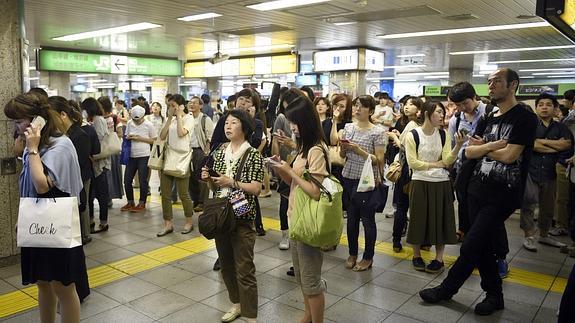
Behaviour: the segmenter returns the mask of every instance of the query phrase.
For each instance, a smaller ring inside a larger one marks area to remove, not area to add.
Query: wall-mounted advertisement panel
[[[78,52],[42,49],[38,51],[38,70],[43,71],[54,71],[67,72],[90,73],[115,74],[140,75],[163,76],[182,76],[182,65],[181,61],[172,59],[148,58],[125,55],[116,55]]]
[[[315,52],[313,56],[314,66],[314,71],[319,72],[337,71],[350,70],[357,70],[359,67],[359,54],[358,49],[350,49],[346,50],[334,50],[318,52]]]
[[[212,64],[207,61],[200,61],[185,63],[184,68],[184,76],[188,78],[216,77],[231,76],[246,76],[272,74],[285,74],[298,72],[298,54],[284,54],[286,55],[262,56],[230,59],[221,63],[216,64]]]

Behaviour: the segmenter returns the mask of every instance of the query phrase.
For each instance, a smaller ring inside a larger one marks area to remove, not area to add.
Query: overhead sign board
[[[382,52],[366,49],[365,52],[365,70],[379,71],[383,71],[384,69],[384,53]]]
[[[147,58],[124,55],[113,55],[93,53],[86,53],[55,50],[48,50],[40,49],[38,55],[38,70],[43,71],[54,71],[69,72],[92,73],[138,75],[163,76],[182,76],[182,66],[181,61],[173,59]]]
[[[536,14],[544,19],[552,25],[568,39],[575,43],[575,0],[537,0],[536,10]]]
[[[547,93],[555,95],[562,95],[566,91],[570,89],[575,88],[575,84],[571,83],[560,83],[558,84],[534,84],[520,85],[516,96],[523,96],[521,97],[531,96],[535,97],[542,93]],[[449,86],[424,86],[424,95],[428,96],[445,97],[451,87]],[[488,97],[488,86],[485,84],[472,84],[478,96]]]
[[[298,56],[295,54],[288,54],[284,55],[264,56],[231,59],[227,60],[221,63],[213,64],[207,61],[200,61],[185,63],[184,68],[184,76],[188,78],[218,77],[229,76],[246,76],[270,74],[285,74],[298,72]]]
[[[350,70],[357,70],[359,67],[359,53],[358,49],[349,49],[347,50],[335,50],[316,52],[313,55],[314,67],[314,71],[319,72],[337,71]]]

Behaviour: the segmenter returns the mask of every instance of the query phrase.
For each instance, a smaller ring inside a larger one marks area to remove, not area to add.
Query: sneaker
[[[120,210],[122,212],[129,211],[136,206],[135,205],[134,203],[127,203],[127,204],[121,207]]]
[[[130,212],[133,212],[137,213],[142,212],[146,210],[146,206],[147,205],[139,203],[141,204],[139,204],[131,209]]]
[[[431,304],[437,303],[441,301],[446,301],[451,299],[452,295],[448,294],[440,285],[435,287],[421,290],[418,295],[427,303],[433,303]]]
[[[550,235],[555,236],[565,236],[569,234],[569,232],[566,228],[560,227],[556,227],[558,228],[555,228],[550,231],[549,232]]]
[[[437,273],[443,271],[444,267],[444,262],[438,262],[440,261],[433,259],[425,268],[425,272],[430,273]]]
[[[425,271],[426,269],[426,265],[422,257],[414,257],[412,260],[412,264],[414,269],[418,271]]]
[[[498,272],[501,279],[505,279],[507,276],[509,272],[509,266],[507,261],[505,260],[507,259],[498,259],[497,262]]]
[[[474,310],[475,314],[482,315],[490,315],[496,311],[504,309],[504,301],[502,296],[493,296],[487,295],[485,299],[476,305]]]
[[[223,315],[221,319],[221,322],[231,322],[235,320],[239,317],[241,316],[241,311],[239,307],[234,306]]]
[[[278,246],[280,250],[287,250],[290,248],[289,235],[289,231],[287,230],[282,230],[282,239],[279,244]]]
[[[198,213],[203,212],[203,204],[197,204],[199,205],[195,206],[193,210]]]
[[[548,245],[554,247],[560,248],[565,246],[567,245],[563,243],[558,241],[553,238],[549,237],[539,237],[538,242],[542,244]]]
[[[523,243],[523,247],[528,250],[531,251],[535,252],[537,251],[537,247],[535,243],[536,239],[534,236],[532,236],[524,239]]]
[[[566,254],[570,254],[568,253],[572,250],[575,250],[575,243],[570,246],[565,246],[560,248],[560,252]]]

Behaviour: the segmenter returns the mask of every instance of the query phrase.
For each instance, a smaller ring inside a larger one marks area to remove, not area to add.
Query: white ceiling
[[[209,0],[123,0],[72,1],[56,0],[25,0],[27,34],[33,47],[47,46],[79,49],[124,52],[175,57],[185,60],[210,56],[196,45],[205,39],[229,39],[227,34],[240,30],[272,25],[283,27],[286,31],[258,34],[257,37],[269,37],[274,44],[293,44],[296,50],[307,54],[313,50],[349,46],[367,46],[383,50],[386,54],[386,65],[401,65],[403,60],[394,57],[401,54],[424,53],[423,63],[428,67],[408,71],[447,71],[450,66],[477,69],[488,61],[548,58],[562,58],[575,57],[575,49],[483,54],[455,58],[447,53],[454,51],[460,51],[565,45],[572,44],[551,27],[533,28],[519,30],[385,40],[379,39],[375,35],[542,21],[538,18],[518,19],[518,15],[535,15],[535,0],[362,0],[334,0],[321,4],[278,11],[262,12],[244,7],[259,1]],[[162,28],[126,34],[120,36],[95,38],[72,42],[55,41],[50,38],[64,35],[113,27],[140,22],[149,22],[161,24]],[[372,13],[382,10],[395,10],[382,13],[376,20],[349,25],[337,26],[325,20],[344,21],[348,15]],[[575,66],[575,61],[567,62],[527,63],[508,65],[515,68],[551,68]],[[192,22],[181,22],[175,18],[207,12],[215,12],[223,16],[214,19]],[[427,10],[433,14],[410,17],[417,9],[396,10],[415,7],[428,6]],[[478,18],[459,21],[450,20],[445,17],[470,14]],[[249,47],[249,40],[246,44],[244,38],[239,42],[245,47]],[[393,74],[393,70],[386,70],[386,75]],[[283,48],[275,51],[285,51],[290,49]]]

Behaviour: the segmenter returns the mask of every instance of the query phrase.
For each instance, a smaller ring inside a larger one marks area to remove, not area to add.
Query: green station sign
[[[117,55],[105,54],[47,50],[41,49],[38,54],[38,70],[43,71],[52,71],[71,72],[92,73],[113,74],[163,76],[179,76],[183,75],[182,62],[174,59],[146,58],[124,55]]]
[[[517,95],[518,97],[525,96],[536,96],[544,92],[555,95],[562,96],[564,92],[570,89],[575,89],[575,84],[571,83],[560,83],[558,84],[536,84],[520,85]],[[424,95],[432,97],[446,97],[451,86],[424,86]],[[489,94],[488,84],[472,84],[478,96],[487,97]]]

